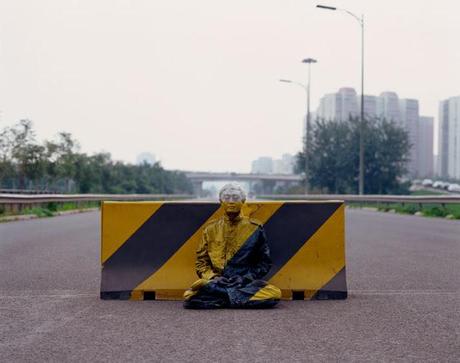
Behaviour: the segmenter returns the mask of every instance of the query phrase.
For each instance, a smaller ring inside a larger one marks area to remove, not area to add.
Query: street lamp
[[[307,108],[306,113],[306,127],[304,147],[305,165],[305,194],[308,194],[309,190],[309,160],[307,151],[310,144],[311,125],[310,118],[311,118],[310,111],[310,95],[311,73],[311,64],[318,62],[312,58],[307,58],[301,61],[308,64],[308,82],[306,86],[302,83],[286,79],[280,79],[280,82],[289,83],[295,84],[302,87],[306,93]]]
[[[334,10],[342,11],[353,17],[353,18],[357,20],[361,28],[361,94],[360,117],[360,121],[359,132],[360,136],[359,145],[359,193],[360,195],[364,194],[364,15],[358,16],[348,10],[324,5],[318,5],[315,7],[322,9],[336,11]]]

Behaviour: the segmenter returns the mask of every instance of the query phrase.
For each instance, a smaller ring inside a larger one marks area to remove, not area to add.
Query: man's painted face
[[[225,213],[239,213],[243,205],[243,199],[241,194],[239,190],[233,189],[228,189],[223,192],[221,196],[221,202],[224,209]]]

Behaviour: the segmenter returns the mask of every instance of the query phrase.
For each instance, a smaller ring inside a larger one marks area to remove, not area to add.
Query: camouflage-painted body
[[[281,291],[276,287],[261,280],[268,272],[271,266],[270,254],[266,236],[261,224],[240,214],[235,218],[231,219],[226,215],[208,225],[204,230],[201,242],[197,250],[196,269],[199,278],[184,295],[185,301],[184,306],[188,308],[248,307],[270,307],[275,305],[281,297]]]

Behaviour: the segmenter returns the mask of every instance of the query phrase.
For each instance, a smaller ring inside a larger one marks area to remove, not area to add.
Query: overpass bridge
[[[192,182],[194,189],[194,195],[203,195],[203,182],[208,181],[235,181],[248,183],[249,187],[249,193],[262,194],[272,194],[275,188],[275,187],[297,185],[302,182],[302,176],[293,174],[262,174],[246,173],[224,172],[210,172],[188,171],[184,171],[186,177]]]

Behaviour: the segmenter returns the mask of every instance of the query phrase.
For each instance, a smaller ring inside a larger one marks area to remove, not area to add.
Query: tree
[[[408,134],[402,127],[397,126],[394,122],[390,122],[386,120],[373,120],[369,125],[366,131],[365,146],[365,192],[369,194],[385,194],[394,193],[396,194],[408,192],[400,182],[400,179],[407,174],[407,165],[409,158],[410,144]]]
[[[56,170],[56,177],[64,179],[66,186],[66,191],[71,192],[76,173],[76,163],[77,153],[79,149],[79,145],[77,141],[73,138],[71,134],[66,132],[60,132],[57,137],[57,139],[54,143],[54,152],[56,156],[56,162],[55,160]]]
[[[0,131],[0,185],[12,188],[37,188],[43,187],[69,193],[75,191],[82,193],[157,193],[161,194],[184,193],[193,193],[193,186],[183,173],[164,170],[159,163],[153,164],[133,165],[124,163],[120,161],[113,161],[109,153],[99,153],[92,155],[80,153],[78,141],[74,139],[70,133],[60,132],[55,139],[40,144],[36,140],[32,122],[28,120],[21,120],[18,124]]]
[[[11,159],[12,142],[11,138],[12,136],[10,128],[4,128],[0,133],[0,187],[11,188],[15,187],[11,182],[13,182],[16,175],[16,171],[15,166]]]
[[[9,144],[7,148],[12,161],[16,164],[18,174],[19,188],[25,188],[28,179],[30,182],[39,180],[44,176],[46,163],[45,147],[37,143],[32,121],[24,119],[12,128],[4,130],[8,136],[6,138]]]
[[[329,121],[319,120],[314,124],[312,142],[308,149],[309,155],[310,176],[309,181],[312,187],[320,192],[335,193],[358,193],[359,163],[359,119],[352,119],[348,121]],[[372,194],[400,193],[404,191],[399,181],[406,172],[406,166],[410,146],[407,133],[404,129],[391,122],[381,119],[372,119],[367,121],[364,129],[365,141],[365,193]],[[297,156],[296,172],[302,172],[304,167],[304,153],[300,152]]]

